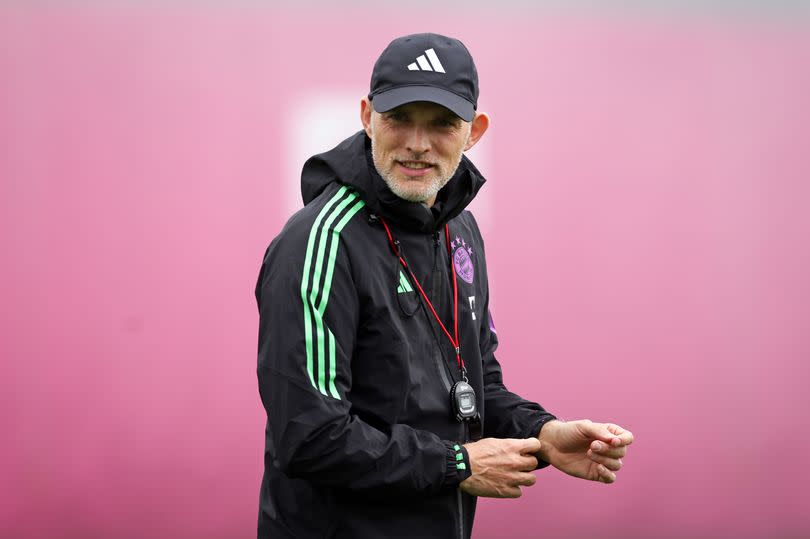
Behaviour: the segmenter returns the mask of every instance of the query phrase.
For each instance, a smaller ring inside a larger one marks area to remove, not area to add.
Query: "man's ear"
[[[366,95],[362,97],[360,104],[360,118],[364,129],[367,135],[371,138],[371,117],[373,110],[371,102]]]
[[[489,127],[490,119],[486,113],[482,112],[476,112],[471,124],[471,129],[469,138],[464,148],[465,151],[473,147],[483,135]]]

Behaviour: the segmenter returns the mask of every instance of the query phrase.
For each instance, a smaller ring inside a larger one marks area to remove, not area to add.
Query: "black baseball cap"
[[[393,40],[381,54],[375,63],[371,77],[369,98],[376,112],[385,112],[404,104],[417,101],[427,101],[442,105],[466,121],[471,121],[475,113],[479,93],[477,71],[471,55],[463,43],[456,39],[433,33],[422,33],[404,36]]]

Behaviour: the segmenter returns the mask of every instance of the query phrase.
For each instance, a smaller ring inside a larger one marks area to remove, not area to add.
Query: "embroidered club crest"
[[[474,266],[471,258],[472,254],[472,250],[471,246],[467,245],[464,239],[457,237],[451,243],[451,249],[453,260],[453,264],[457,275],[467,283],[472,284],[474,277]]]

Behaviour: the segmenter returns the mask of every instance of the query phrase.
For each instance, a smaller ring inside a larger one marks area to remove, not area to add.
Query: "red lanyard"
[[[455,350],[458,367],[466,380],[466,369],[460,353],[460,344],[458,334],[458,302],[457,281],[456,274],[453,267],[452,254],[450,246],[449,225],[445,224],[445,231],[448,254],[450,259],[450,272],[452,276],[453,288],[453,310],[454,332],[455,338],[449,333],[415,275],[406,262],[401,253],[399,247],[399,241],[394,238],[385,220],[380,215],[380,220],[384,227],[388,238],[391,249],[398,258],[402,266],[407,270],[444,333],[447,337]]]

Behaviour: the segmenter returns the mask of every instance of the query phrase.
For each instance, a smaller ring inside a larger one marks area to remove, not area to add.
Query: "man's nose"
[[[421,154],[430,150],[430,141],[429,136],[424,127],[420,126],[413,126],[408,133],[408,137],[406,142],[406,146],[409,151],[416,154]]]

